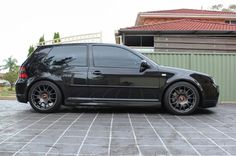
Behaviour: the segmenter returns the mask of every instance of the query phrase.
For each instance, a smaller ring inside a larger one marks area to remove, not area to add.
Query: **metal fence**
[[[174,52],[169,53],[165,52],[165,53],[144,52],[143,55],[144,54],[159,64],[164,65],[183,68],[189,69],[206,73],[214,77],[217,83],[220,87],[220,101],[225,103],[230,102],[236,102],[236,53],[172,53]]]
[[[97,32],[99,33],[95,33],[83,34],[77,35],[64,37],[52,40],[45,41],[41,43],[39,43],[35,46],[42,45],[59,44],[64,43],[62,44],[69,43],[101,43],[102,41],[102,32]],[[60,41],[60,42],[57,41],[61,40]]]

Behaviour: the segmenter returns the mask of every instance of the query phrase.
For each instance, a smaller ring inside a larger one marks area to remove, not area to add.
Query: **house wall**
[[[217,36],[199,35],[195,35],[191,34],[193,35],[156,35],[154,38],[154,47],[156,52],[231,52],[235,53],[236,51],[236,36]]]

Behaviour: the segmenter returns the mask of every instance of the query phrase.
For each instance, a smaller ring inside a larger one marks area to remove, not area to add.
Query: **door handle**
[[[97,71],[97,70],[92,73],[95,75],[102,75],[101,71]]]

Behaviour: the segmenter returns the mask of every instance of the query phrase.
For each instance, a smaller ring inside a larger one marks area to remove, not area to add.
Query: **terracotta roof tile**
[[[187,19],[183,19],[181,20],[177,20],[160,23],[149,25],[136,26],[119,29],[121,30],[125,30],[142,31],[236,31],[236,25],[230,24],[213,22],[202,20]]]

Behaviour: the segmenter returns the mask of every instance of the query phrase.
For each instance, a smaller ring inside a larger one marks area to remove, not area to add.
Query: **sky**
[[[231,4],[235,4],[236,0],[2,0],[0,3],[0,65],[4,64],[3,60],[11,56],[18,60],[18,65],[22,64],[27,57],[29,45],[36,45],[40,37],[44,34],[45,40],[52,40],[54,32],[59,32],[62,38],[63,37],[88,33],[102,32],[102,41],[106,43],[115,43],[114,31],[122,28],[134,25],[138,12],[160,10],[185,8],[196,9],[209,9],[211,5],[222,4],[226,7]]]

